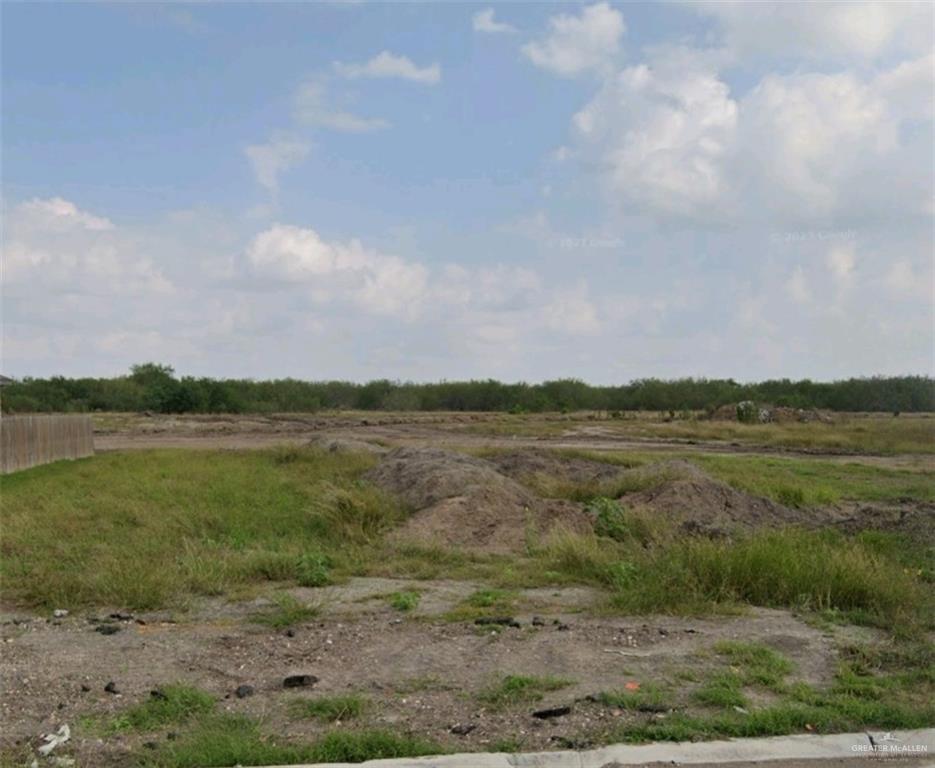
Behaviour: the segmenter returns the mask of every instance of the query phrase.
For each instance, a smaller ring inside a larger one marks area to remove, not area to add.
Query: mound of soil
[[[868,530],[882,531],[903,534],[914,544],[929,547],[935,546],[935,503],[910,501],[899,503],[855,502],[845,502],[823,510],[827,518],[826,525],[834,526],[846,534],[855,534]]]
[[[420,448],[399,448],[386,455],[380,463],[366,475],[367,479],[380,487],[397,495],[416,511],[393,535],[404,540],[438,544],[455,548],[501,553],[522,551],[530,531],[541,535],[559,523],[573,530],[591,530],[591,519],[579,505],[568,502],[544,500],[531,493],[514,480],[500,473],[495,465],[485,460],[443,450]]]
[[[519,481],[532,476],[541,475],[567,482],[584,484],[592,482],[611,481],[625,475],[626,468],[598,461],[576,457],[567,457],[548,451],[527,450],[498,454],[488,459],[500,473]]]
[[[766,498],[745,493],[713,478],[694,465],[684,461],[667,461],[630,471],[657,474],[660,480],[647,489],[626,494],[619,501],[627,507],[648,509],[676,523],[687,533],[718,537],[728,536],[733,532],[758,528],[813,524],[813,514],[790,508]]]

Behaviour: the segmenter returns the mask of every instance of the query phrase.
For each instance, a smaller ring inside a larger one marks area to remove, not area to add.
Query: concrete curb
[[[692,743],[655,743],[643,745],[613,745],[594,750],[507,754],[503,753],[468,753],[416,758],[380,759],[355,764],[343,763],[318,763],[290,768],[598,768],[639,765],[647,763],[702,764],[724,764],[773,760],[811,760],[853,758],[929,758],[921,763],[925,766],[935,766],[935,728],[887,733],[870,732],[878,746],[875,752],[867,733],[820,735],[807,734],[766,738],[754,738]],[[914,760],[908,764],[917,768],[921,764]]]

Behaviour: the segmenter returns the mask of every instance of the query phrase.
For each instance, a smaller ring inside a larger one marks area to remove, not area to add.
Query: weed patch
[[[395,592],[389,595],[387,599],[390,606],[394,609],[401,612],[408,612],[413,610],[418,607],[421,597],[420,592],[408,590]]]
[[[316,606],[307,605],[288,594],[284,593],[274,597],[274,607],[250,617],[253,622],[275,629],[284,629],[294,626],[317,616],[321,610]]]
[[[479,702],[492,709],[502,709],[522,704],[532,703],[541,700],[546,692],[558,690],[571,685],[572,681],[554,677],[541,677],[514,675],[508,675],[494,685],[480,692],[476,697]]]
[[[111,732],[128,731],[151,731],[169,725],[180,725],[195,717],[204,715],[213,711],[216,703],[211,695],[196,688],[181,684],[166,686],[153,690],[147,700],[124,711],[108,723],[107,730]]]
[[[368,702],[361,695],[351,694],[342,696],[329,696],[312,699],[298,699],[293,701],[290,706],[290,712],[295,718],[306,719],[310,718],[329,722],[343,721],[359,717]]]

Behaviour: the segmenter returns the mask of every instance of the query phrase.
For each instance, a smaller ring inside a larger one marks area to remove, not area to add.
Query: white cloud
[[[690,7],[715,19],[729,48],[739,57],[774,56],[795,56],[813,59],[846,58],[870,60],[895,52],[917,54],[931,48],[932,4],[924,2],[904,2],[857,0],[850,2],[818,2],[814,3],[774,2],[740,3],[712,0],[708,2],[692,2]]]
[[[244,148],[244,152],[254,172],[258,183],[273,193],[278,191],[280,174],[297,166],[306,158],[309,152],[309,144],[300,140],[283,136],[274,136],[267,144],[250,145]]]
[[[15,206],[5,215],[2,260],[4,289],[19,297],[33,296],[37,293],[81,293],[104,296],[115,292],[129,294],[170,292],[173,287],[148,258],[139,253],[133,241],[118,230],[109,219],[81,210],[73,203],[58,197],[46,199],[33,199]]]
[[[775,229],[800,227],[811,222],[893,221],[928,215],[932,198],[932,149],[929,130],[910,130],[931,120],[932,59],[907,62],[875,75],[805,73],[789,75],[768,74],[741,98],[735,98],[718,71],[724,58],[692,50],[658,49],[645,61],[607,78],[597,95],[571,119],[584,163],[604,169],[609,194],[619,208],[695,220],[705,226],[754,222]]]
[[[423,265],[365,249],[357,239],[346,243],[330,243],[323,240],[314,229],[276,224],[255,237],[247,249],[247,258],[257,274],[297,283],[306,283],[318,300],[350,299],[366,310],[374,313],[410,317],[418,314],[427,283],[427,270]]]
[[[800,266],[796,266],[790,276],[786,284],[786,288],[793,301],[800,304],[808,303],[811,299],[811,294],[805,274],[804,269]]]
[[[929,307],[933,306],[935,298],[935,265],[929,255],[927,266],[918,271],[909,259],[899,259],[890,266],[885,275],[884,281],[887,288],[900,299],[914,298],[927,301]]]
[[[844,285],[849,282],[853,274],[856,263],[855,250],[852,244],[834,245],[829,251],[826,260],[829,271],[837,284]]]
[[[561,14],[549,20],[550,32],[544,39],[526,44],[521,50],[537,66],[563,76],[572,76],[588,70],[603,70],[612,63],[619,50],[621,39],[626,29],[622,14],[604,1],[584,8],[579,16]]]
[[[19,217],[32,220],[39,226],[57,230],[78,228],[90,231],[104,231],[113,230],[114,226],[110,220],[104,217],[100,217],[81,210],[73,203],[58,197],[46,199],[33,198],[18,205],[17,210]]]
[[[437,62],[423,68],[418,66],[405,56],[394,54],[388,51],[383,51],[368,61],[360,64],[335,62],[333,66],[336,72],[343,77],[350,79],[367,78],[397,78],[428,85],[435,85],[441,81],[441,67]]]
[[[706,215],[723,204],[727,184],[723,166],[725,155],[730,151],[736,130],[738,114],[737,104],[730,97],[728,88],[710,68],[686,69],[679,60],[668,55],[657,63],[629,67],[607,81],[595,98],[573,117],[573,123],[582,142],[586,145],[599,148],[602,163],[608,168],[613,194],[626,203],[655,210],[661,213],[684,215]]]
[[[543,310],[543,316],[548,328],[559,333],[575,336],[580,335],[594,335],[599,333],[602,327],[596,308],[589,298],[587,286],[583,281],[579,281],[573,288],[559,292]]]
[[[499,22],[495,20],[495,12],[493,8],[488,8],[474,14],[472,21],[473,31],[492,34],[503,33],[511,33],[516,31],[514,27],[507,23]]]
[[[296,93],[294,103],[295,118],[306,125],[319,126],[342,132],[361,133],[376,131],[389,127],[389,123],[384,119],[362,117],[333,106],[329,101],[326,83],[322,78],[313,78],[300,86]]]

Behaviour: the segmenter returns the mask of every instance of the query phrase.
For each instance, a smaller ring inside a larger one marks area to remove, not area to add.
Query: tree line
[[[177,377],[171,366],[148,363],[134,366],[128,375],[109,378],[28,378],[3,386],[0,402],[4,413],[109,411],[175,413],[241,413],[312,412],[324,409],[415,411],[475,411],[528,412],[594,410],[613,411],[646,410],[661,411],[708,410],[745,400],[797,408],[814,408],[841,411],[873,411],[912,412],[935,411],[935,378],[917,376],[853,378],[830,382],[783,379],[741,384],[731,379],[641,379],[617,386],[593,386],[576,379],[560,379],[537,384],[500,382],[493,380],[423,383],[376,380],[371,382],[225,379]]]

